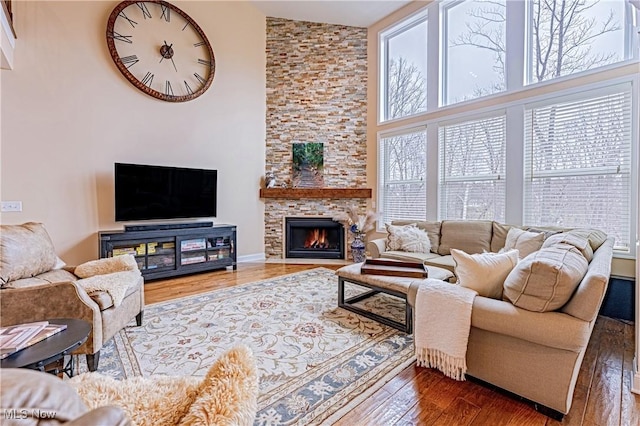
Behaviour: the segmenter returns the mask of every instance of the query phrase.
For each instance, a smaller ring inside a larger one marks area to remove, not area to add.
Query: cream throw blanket
[[[472,305],[477,292],[471,289],[433,279],[428,279],[418,289],[415,305],[415,318],[414,333],[417,362],[418,366],[431,367],[438,369],[447,376],[456,380],[465,380],[466,367],[466,353],[471,321]]]

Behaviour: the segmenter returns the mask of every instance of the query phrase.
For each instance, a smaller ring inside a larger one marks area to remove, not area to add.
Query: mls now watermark
[[[56,411],[36,409],[30,408],[11,408],[9,409],[2,409],[0,412],[0,419],[9,420],[19,420],[32,418],[43,419],[54,419],[57,415]]]

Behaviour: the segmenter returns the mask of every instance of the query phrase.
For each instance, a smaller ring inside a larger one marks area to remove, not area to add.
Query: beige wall
[[[264,253],[263,204],[258,197],[260,178],[264,174],[265,152],[265,17],[246,2],[175,2],[199,23],[213,45],[217,64],[215,79],[209,90],[199,98],[185,103],[164,102],[146,95],[129,83],[114,66],[106,46],[105,31],[107,18],[118,1],[33,2],[15,1],[15,28],[18,36],[13,70],[1,70],[1,200],[20,200],[24,204],[22,213],[2,213],[1,222],[9,224],[33,220],[45,223],[61,257],[70,264],[96,258],[98,254],[97,231],[123,228],[114,221],[113,162],[125,162],[218,169],[218,223],[232,223],[238,226],[238,256]]]

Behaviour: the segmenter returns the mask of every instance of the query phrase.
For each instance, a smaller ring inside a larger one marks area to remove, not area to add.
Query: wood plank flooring
[[[336,426],[395,425],[510,425],[553,426],[568,425],[601,426],[640,426],[640,396],[630,392],[634,351],[634,325],[601,316],[597,321],[585,356],[577,383],[571,410],[562,422],[555,421],[535,411],[529,403],[521,401],[514,397],[472,381],[458,382],[447,378],[437,371],[418,367],[414,364],[408,367],[336,423]],[[145,297],[148,304],[192,295],[310,269],[320,266],[336,270],[340,265],[315,265],[260,263],[241,263],[236,271],[227,270],[145,283]]]

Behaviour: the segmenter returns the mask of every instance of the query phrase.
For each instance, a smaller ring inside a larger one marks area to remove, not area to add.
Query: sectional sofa
[[[575,386],[589,386],[578,382],[578,374],[608,284],[613,253],[613,239],[599,231],[583,230],[532,229],[528,231],[540,231],[544,246],[522,258],[505,280],[504,294],[500,297],[477,296],[473,304],[467,355],[467,375],[496,386],[534,402],[537,408],[554,418],[560,418],[570,410]],[[499,252],[505,245],[511,226],[491,221],[463,221],[417,222],[404,221],[391,223],[394,227],[415,223],[417,227],[427,232],[431,247],[428,252],[410,252],[403,250],[387,250],[385,238],[368,242],[370,256],[404,260],[419,260],[427,264],[456,271],[456,264],[451,249],[460,249],[467,253]],[[559,307],[539,302],[544,298],[556,296],[544,293],[560,291],[556,283],[543,280],[559,280],[555,274],[572,257],[585,264],[586,272],[567,296],[568,300]],[[422,281],[414,281],[408,291],[408,301],[415,308],[416,293]],[[515,294],[513,286],[507,287],[508,283],[524,279],[525,284],[519,288],[522,294]],[[536,291],[536,278],[538,283],[549,284],[546,290]],[[544,273],[540,269],[548,261],[552,264]],[[415,329],[428,325],[414,324]],[[585,259],[580,261],[578,251]]]

